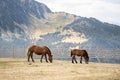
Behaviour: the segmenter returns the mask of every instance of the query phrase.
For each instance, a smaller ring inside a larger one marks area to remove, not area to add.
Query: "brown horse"
[[[48,62],[47,59],[47,54],[49,58],[49,60],[52,64],[52,57],[50,49],[46,46],[41,46],[33,45],[29,47],[28,50],[27,57],[28,55],[28,63],[31,56],[31,58],[34,63],[33,57],[33,53],[37,54],[38,55],[42,55],[41,58],[41,60],[40,60],[42,63],[42,59],[44,55],[47,63]]]
[[[74,59],[77,64],[77,61],[75,57],[76,56],[80,56],[81,58],[80,57],[80,62],[82,65],[82,57],[84,57],[86,65],[87,63],[88,65],[89,58],[88,54],[86,50],[75,49],[71,50],[72,63],[74,63]]]

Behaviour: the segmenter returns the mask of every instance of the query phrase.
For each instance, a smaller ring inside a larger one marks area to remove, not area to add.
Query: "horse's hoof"
[[[32,63],[27,64],[30,65],[32,65]]]

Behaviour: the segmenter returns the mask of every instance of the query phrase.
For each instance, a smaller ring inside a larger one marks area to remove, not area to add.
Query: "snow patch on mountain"
[[[13,33],[9,31],[6,32],[2,31],[1,38],[2,39],[6,41],[12,41],[16,38],[20,38],[21,36],[21,35],[17,33]]]
[[[88,41],[88,40],[85,35],[84,33],[75,32],[73,29],[68,29],[70,30],[64,30],[63,33],[62,31],[60,35],[66,36],[61,40],[61,42],[70,43],[83,43],[87,41]]]
[[[69,50],[74,49],[80,49],[80,46],[77,46],[73,47],[69,47]]]

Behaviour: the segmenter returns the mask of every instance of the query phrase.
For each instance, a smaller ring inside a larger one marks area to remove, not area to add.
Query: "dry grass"
[[[120,64],[114,64],[98,63],[93,63],[87,64],[89,65],[82,63],[84,64],[72,64],[71,61],[62,61],[54,60],[54,62],[52,63],[45,63],[47,62],[40,63],[39,60],[34,60],[37,62],[33,63],[31,62],[29,63],[25,60],[27,59],[9,59],[1,58],[0,61],[0,80],[120,80]]]

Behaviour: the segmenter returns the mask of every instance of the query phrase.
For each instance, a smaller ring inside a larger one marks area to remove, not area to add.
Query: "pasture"
[[[39,63],[41,62],[37,59],[35,59],[35,63],[29,62],[27,62],[27,59],[22,59],[16,58],[18,59],[8,58],[0,58],[0,80],[120,80],[120,64],[101,63],[96,63],[90,62],[89,64],[85,64],[83,61],[83,64],[77,63],[79,64],[72,64],[71,61],[65,61],[57,60],[53,60],[53,63],[46,63],[43,59],[43,63]]]

